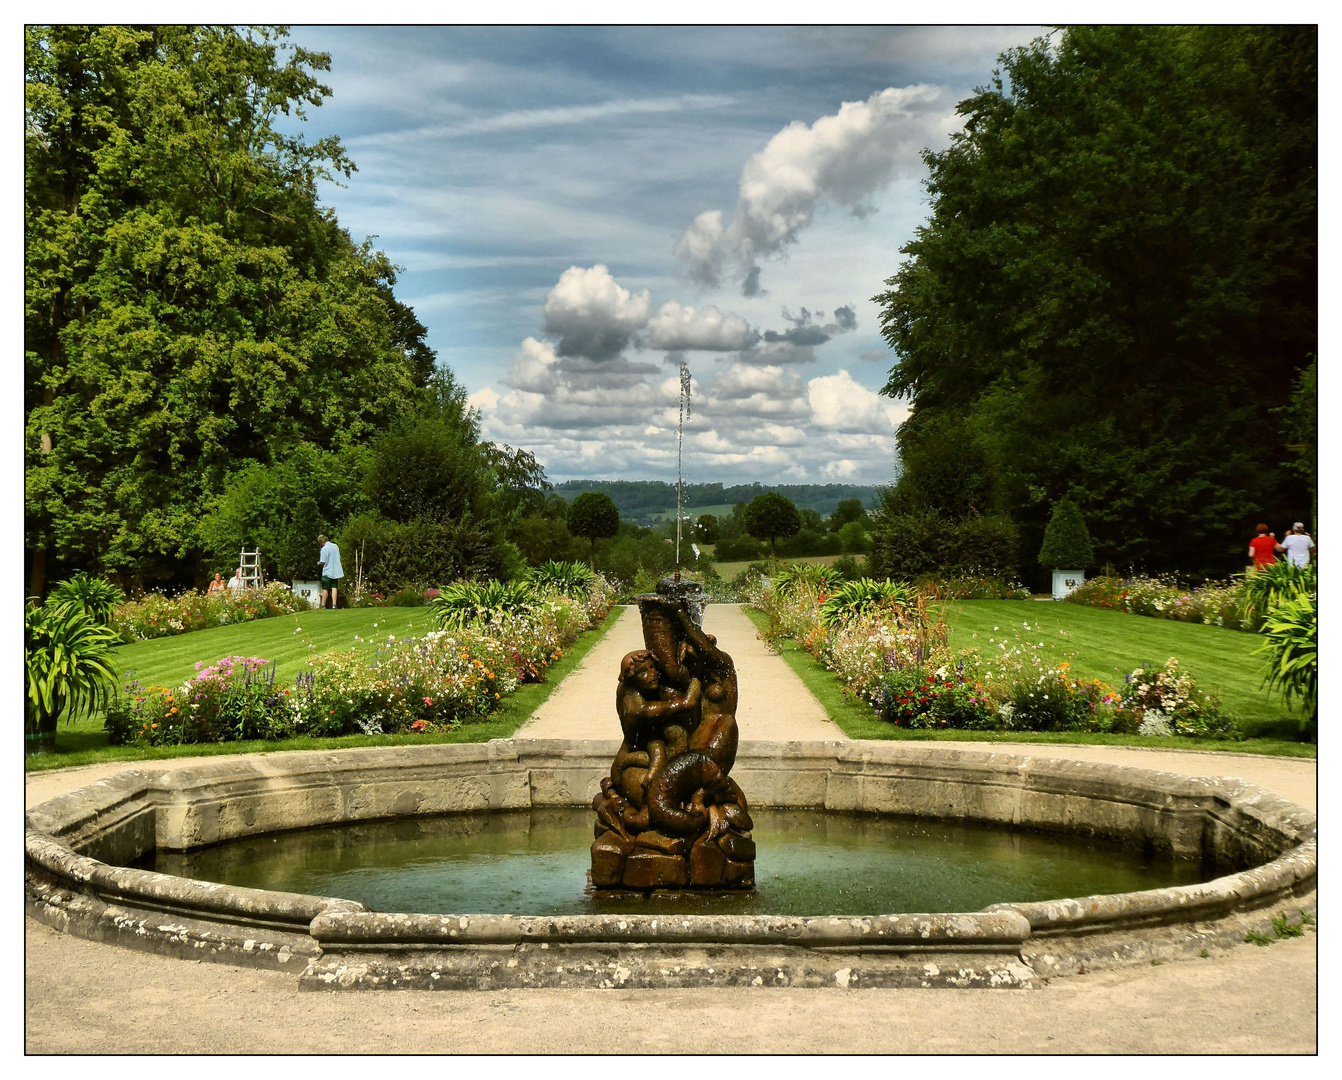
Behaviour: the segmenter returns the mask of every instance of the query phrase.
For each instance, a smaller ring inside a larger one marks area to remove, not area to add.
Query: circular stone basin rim
[[[1201,884],[1044,902],[996,904],[980,912],[798,918],[762,915],[434,915],[370,912],[352,900],[233,887],[114,865],[131,861],[156,846],[177,850],[289,829],[426,814],[586,804],[607,770],[613,741],[511,740],[487,743],[284,753],[171,770],[133,768],[37,806],[27,816],[26,892],[30,914],[75,933],[176,954],[247,963],[278,963],[340,951],[509,946],[764,945],[786,948],[1012,949],[1034,938],[1214,920],[1313,892],[1317,876],[1316,815],[1242,780],[1195,778],[1122,766],[908,744],[743,743],[734,774],[756,805],[960,818],[1154,844],[1177,855],[1208,855],[1250,868]],[[257,929],[276,939],[258,942]]]

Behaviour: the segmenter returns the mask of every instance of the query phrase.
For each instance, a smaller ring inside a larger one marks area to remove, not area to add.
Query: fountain
[[[733,661],[702,628],[703,595],[698,583],[667,578],[659,582],[657,593],[637,598],[646,648],[627,654],[621,663],[616,699],[623,740],[592,804],[597,818],[590,882],[597,890],[746,889],[753,887],[755,850],[746,796],[728,774],[736,758],[738,682]]]

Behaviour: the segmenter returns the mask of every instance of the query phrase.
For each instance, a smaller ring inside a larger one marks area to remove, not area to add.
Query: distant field
[[[720,576],[725,580],[729,581],[750,565],[752,561],[734,561],[730,562],[715,563],[715,568]],[[829,555],[825,556],[810,556],[790,557],[784,560],[788,562],[814,564],[833,565],[843,555]],[[855,557],[860,568],[865,568],[866,556],[858,553]]]
[[[695,520],[703,514],[710,514],[720,518],[730,516],[733,509],[733,504],[714,504],[701,506],[685,507],[685,515]],[[676,510],[672,507],[650,515],[654,520],[674,522]]]

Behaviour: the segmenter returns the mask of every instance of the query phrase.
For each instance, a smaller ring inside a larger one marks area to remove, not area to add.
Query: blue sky
[[[533,451],[554,481],[576,477],[674,479],[678,364],[684,359],[694,377],[695,405],[683,448],[687,481],[886,483],[893,477],[894,429],[905,413],[903,404],[876,395],[891,364],[870,299],[899,265],[898,251],[928,214],[920,150],[944,147],[957,124],[954,105],[990,78],[998,54],[1045,32],[1038,27],[786,28],[748,27],[299,27],[291,40],[332,55],[331,98],[309,113],[308,137],[339,134],[359,168],[344,188],[326,184],[320,194],[358,241],[369,235],[404,270],[397,291],[429,329],[428,341],[471,394],[485,437]]]

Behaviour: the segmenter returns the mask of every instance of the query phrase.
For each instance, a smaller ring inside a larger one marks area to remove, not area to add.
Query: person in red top
[[[1284,551],[1283,546],[1276,542],[1274,535],[1269,533],[1268,526],[1264,523],[1260,523],[1257,527],[1257,535],[1249,542],[1248,553],[1253,561],[1253,565],[1255,569],[1274,564],[1276,560],[1276,553]]]

